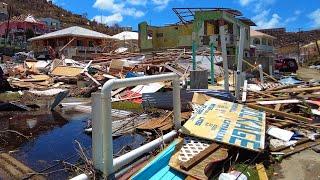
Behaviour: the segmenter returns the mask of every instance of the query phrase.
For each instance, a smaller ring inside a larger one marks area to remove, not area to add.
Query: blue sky
[[[100,22],[110,25],[117,23],[123,26],[132,26],[134,30],[137,30],[137,25],[139,22],[146,21],[154,25],[163,25],[178,22],[178,18],[172,10],[173,7],[220,7],[237,9],[241,11],[245,17],[249,18],[257,24],[257,28],[265,28],[286,27],[288,31],[296,31],[300,28],[307,30],[318,28],[320,28],[320,0],[54,0],[54,3],[66,9],[78,14],[88,13],[88,19],[95,19]]]

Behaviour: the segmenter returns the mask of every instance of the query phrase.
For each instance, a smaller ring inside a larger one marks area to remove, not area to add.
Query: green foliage
[[[21,97],[21,95],[19,93],[15,92],[11,93],[11,92],[9,93],[0,93],[0,101],[8,101],[6,102],[11,101],[16,101],[20,99]]]
[[[112,104],[112,108],[115,109],[130,111],[134,111],[135,112],[140,113],[144,111],[141,104],[136,103],[128,101],[120,101],[118,102],[113,102]]]

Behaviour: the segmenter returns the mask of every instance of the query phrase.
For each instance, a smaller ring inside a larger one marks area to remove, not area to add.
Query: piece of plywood
[[[58,66],[54,68],[51,73],[53,75],[60,76],[64,76],[73,77],[77,76],[82,73],[83,68],[79,67],[75,67],[63,66]]]
[[[259,179],[260,180],[268,180],[268,177],[264,166],[261,162],[260,164],[256,164],[256,169],[258,173]]]
[[[170,160],[169,165],[172,168],[187,175],[188,175],[187,179],[209,179],[207,175],[205,173],[206,168],[211,165],[224,160],[228,157],[228,154],[227,149],[221,148],[218,149],[205,158],[189,170],[183,170],[180,166],[181,162],[178,157],[181,149],[183,145],[183,138],[178,138],[179,142],[176,146],[175,151]]]
[[[243,105],[226,101],[214,98],[210,98],[209,100],[204,103],[184,125],[181,129],[182,133],[192,136],[196,136],[197,137],[233,145],[251,150],[258,151],[264,150],[265,134],[266,115],[264,112],[249,108]]]
[[[34,82],[45,81],[50,79],[50,77],[46,75],[31,75],[31,78],[29,79],[20,79],[20,81],[27,82]]]

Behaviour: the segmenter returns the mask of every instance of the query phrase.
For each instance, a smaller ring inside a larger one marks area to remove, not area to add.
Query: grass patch
[[[239,163],[241,164],[236,164],[235,167],[236,170],[240,172],[244,172],[242,173],[247,176],[248,180],[259,180],[258,171],[257,173],[256,166],[252,165],[250,165]]]
[[[19,100],[22,96],[17,92],[11,92],[13,93],[9,92],[11,93],[5,92],[7,93],[0,93],[0,101],[15,101]]]
[[[112,108],[115,109],[130,111],[131,111],[135,112],[140,113],[144,111],[141,104],[136,103],[128,101],[122,101],[118,102],[112,102]]]

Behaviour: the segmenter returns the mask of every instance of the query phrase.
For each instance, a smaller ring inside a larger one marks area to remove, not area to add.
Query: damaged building
[[[225,31],[225,36],[227,48],[227,55],[230,56],[235,55],[237,42],[240,36],[240,28],[245,27],[245,37],[244,56],[249,58],[250,44],[250,26],[256,25],[250,20],[242,17],[242,13],[236,10],[223,8],[172,8],[180,20],[178,23],[161,27],[148,25],[147,21],[139,24],[139,44],[141,51],[148,51],[172,48],[187,48],[191,49],[192,45],[198,47],[209,46],[211,43],[220,50],[219,27],[223,26]]]

